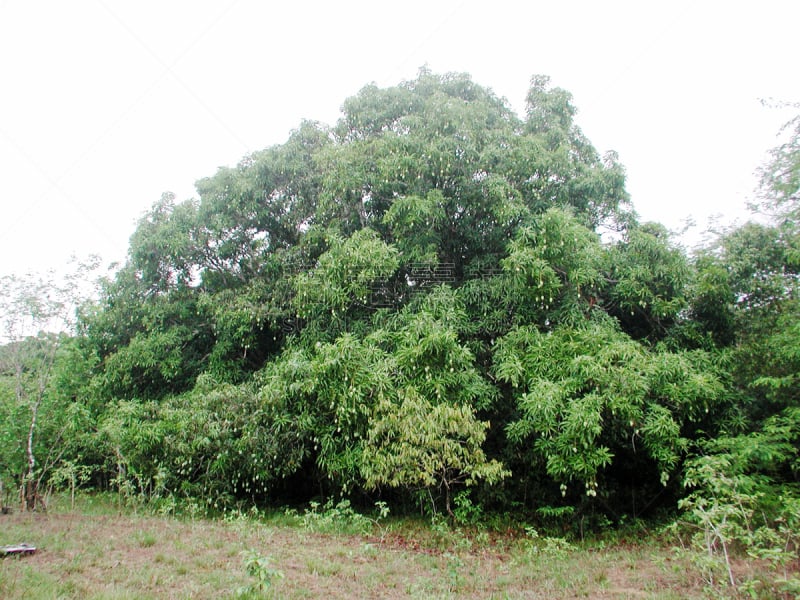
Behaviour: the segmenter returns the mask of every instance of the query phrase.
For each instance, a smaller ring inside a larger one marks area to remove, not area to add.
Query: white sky
[[[283,142],[304,117],[334,125],[342,102],[370,81],[386,87],[414,77],[424,63],[436,72],[464,71],[521,110],[531,75],[541,72],[572,93],[579,112],[576,120],[599,151],[617,150],[628,173],[628,188],[639,214],[675,229],[691,214],[700,225],[712,214],[740,218],[756,184],[754,173],[791,112],[761,107],[760,98],[800,101],[798,34],[800,1],[712,2],[677,0],[667,2],[459,0],[347,1],[340,2],[232,0],[207,1],[123,0],[0,0],[0,275],[64,266],[71,254],[99,253],[106,261],[123,260],[136,219],[167,189],[183,200],[194,195],[194,180],[214,174],[218,166],[234,166],[246,153]]]

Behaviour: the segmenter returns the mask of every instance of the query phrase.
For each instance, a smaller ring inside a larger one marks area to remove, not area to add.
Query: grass
[[[261,521],[244,517],[224,520],[180,519],[152,515],[122,508],[99,497],[82,497],[71,511],[68,500],[52,503],[48,514],[17,513],[0,516],[0,545],[26,542],[38,547],[36,555],[0,560],[0,598],[188,599],[193,598],[545,598],[706,598],[701,579],[693,574],[689,561],[654,541],[596,547],[589,544],[577,546],[545,538],[533,540],[522,535],[478,535],[463,531],[429,531],[413,522],[397,520],[370,534],[325,533],[280,519]],[[245,567],[243,556],[268,557],[266,583],[260,586]]]

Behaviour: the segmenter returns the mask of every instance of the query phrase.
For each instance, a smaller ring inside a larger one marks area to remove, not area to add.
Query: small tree
[[[20,276],[10,275],[0,278],[0,343],[0,379],[3,384],[5,401],[0,405],[4,414],[1,438],[19,448],[24,448],[24,453],[17,453],[17,463],[20,455],[24,455],[24,463],[6,465],[6,472],[0,476],[21,476],[20,486],[23,505],[26,510],[45,508],[39,489],[45,470],[37,463],[36,440],[42,408],[51,391],[57,357],[69,330],[75,324],[72,316],[82,294],[82,285],[88,270],[97,265],[93,264],[79,265],[76,271],[65,277],[62,284],[57,284],[51,272],[47,277],[31,275]]]

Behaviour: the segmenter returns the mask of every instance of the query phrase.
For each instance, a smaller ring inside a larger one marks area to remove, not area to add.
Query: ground
[[[708,591],[685,557],[677,556],[671,548],[653,541],[574,545],[545,538],[530,542],[524,535],[447,531],[427,535],[401,524],[379,526],[366,534],[321,533],[300,525],[240,517],[215,520],[162,517],[108,504],[55,509],[45,514],[16,512],[0,517],[0,545],[25,542],[37,546],[35,555],[0,560],[0,597],[7,598],[236,598],[492,598],[704,598]],[[264,584],[259,591],[257,576],[244,570],[247,552],[270,559],[261,568]]]

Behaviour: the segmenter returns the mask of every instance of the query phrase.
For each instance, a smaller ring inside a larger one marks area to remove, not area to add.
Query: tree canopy
[[[747,225],[721,236],[713,246],[689,256],[660,224],[640,222],[625,191],[625,172],[612,152],[601,155],[578,128],[573,97],[541,75],[532,78],[524,116],[465,74],[435,74],[423,68],[416,79],[383,90],[371,84],[344,102],[338,124],[302,122],[285,143],[253,153],[197,183],[197,198],[180,201],[167,192],[142,216],[131,239],[126,264],[104,284],[98,303],[83,307],[63,363],[64,388],[48,392],[83,425],[61,462],[83,470],[87,482],[153,498],[192,498],[218,509],[245,503],[303,502],[320,495],[389,499],[398,506],[450,512],[455,491],[467,489],[485,508],[526,513],[563,508],[620,520],[675,509],[678,499],[710,482],[697,462],[702,456],[737,457],[740,472],[795,494],[798,470],[797,376],[800,359],[798,306],[797,127],[763,172],[764,197],[781,217],[773,223]],[[4,436],[16,438],[25,402],[12,394],[14,372],[4,366],[0,376]],[[1,347],[4,357],[22,346]]]

